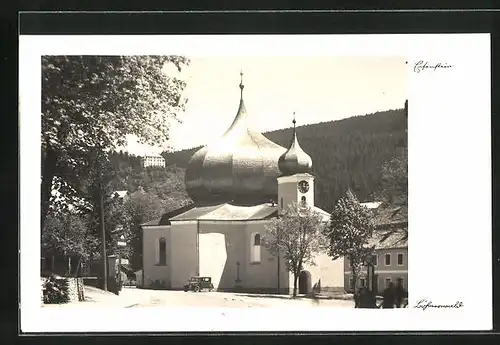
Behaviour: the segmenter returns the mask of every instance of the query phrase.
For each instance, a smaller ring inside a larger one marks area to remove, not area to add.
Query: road
[[[354,302],[347,300],[328,300],[326,299],[314,300],[307,298],[290,299],[290,296],[278,295],[265,295],[238,293],[220,292],[193,292],[139,289],[133,288],[124,288],[120,294],[119,298],[123,301],[129,301],[127,307],[131,307],[135,308],[140,307],[200,307],[257,308],[280,307],[290,307],[294,308],[299,307],[321,307],[350,308],[354,308]]]

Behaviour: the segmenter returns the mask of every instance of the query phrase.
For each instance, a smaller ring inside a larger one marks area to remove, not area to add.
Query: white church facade
[[[260,243],[268,224],[290,203],[305,204],[314,209],[323,216],[326,223],[330,214],[314,206],[314,176],[312,172],[312,159],[299,145],[294,125],[293,136],[288,148],[281,147],[250,127],[243,99],[244,84],[240,83],[241,97],[237,115],[229,128],[219,140],[202,148],[193,155],[186,171],[186,189],[194,203],[164,214],[160,219],[143,224],[143,272],[141,285],[146,289],[156,283],[168,289],[181,289],[191,276],[210,276],[216,291],[235,291],[265,293],[290,293],[293,288],[293,276],[287,271],[284,259],[275,257]],[[299,279],[299,293],[309,293],[322,290],[343,289],[344,283],[343,259],[332,261],[325,253],[315,258],[316,265],[304,267]]]

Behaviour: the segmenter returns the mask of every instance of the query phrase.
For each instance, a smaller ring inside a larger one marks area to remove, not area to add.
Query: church
[[[330,214],[314,206],[314,180],[311,157],[300,147],[295,128],[295,117],[293,121],[293,135],[287,149],[269,140],[261,133],[250,127],[243,97],[244,86],[242,81],[239,86],[241,91],[238,111],[231,125],[219,139],[197,151],[190,160],[186,172],[186,189],[193,202],[179,209],[167,212],[163,216],[142,225],[143,243],[143,270],[141,286],[145,288],[156,286],[174,290],[181,289],[191,276],[204,276],[211,277],[216,291],[228,291],[289,294],[293,289],[293,277],[287,270],[283,257],[274,257],[261,243],[261,237],[265,235],[266,226],[291,203],[306,205],[314,209],[323,216],[326,223]],[[333,260],[324,253],[315,257],[315,265],[304,267],[299,278],[299,293],[303,294],[318,291],[344,289],[343,259]]]

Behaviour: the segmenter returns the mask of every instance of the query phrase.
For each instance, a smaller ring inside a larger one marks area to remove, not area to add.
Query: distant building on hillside
[[[119,191],[114,191],[112,194],[113,197],[117,197],[124,200],[128,198],[129,192],[126,190],[121,190]]]
[[[166,162],[164,157],[160,155],[146,155],[141,158],[141,163],[143,167],[165,167]]]
[[[403,280],[403,285],[408,291],[408,233],[407,206],[395,206],[385,205],[379,202],[363,203],[363,205],[374,211],[375,230],[368,246],[375,246],[375,259],[374,263],[375,273],[375,289],[380,293],[392,282],[396,283],[399,278]],[[344,259],[344,287],[346,291],[352,292],[354,289],[354,283],[348,258]],[[368,286],[367,271],[368,267],[363,266],[358,281],[357,287]]]

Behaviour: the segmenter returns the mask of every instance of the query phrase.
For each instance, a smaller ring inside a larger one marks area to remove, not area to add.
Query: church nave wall
[[[171,289],[182,289],[191,276],[196,276],[198,272],[197,233],[197,226],[196,222],[173,222],[171,230],[171,239],[170,243],[171,259]]]
[[[165,288],[170,287],[171,263],[171,251],[169,247],[171,240],[171,226],[159,226],[153,227],[151,226],[143,229],[143,263],[144,287],[147,288],[153,285],[160,285]],[[165,250],[162,254],[160,251],[160,239],[163,239],[165,243]],[[165,259],[160,259],[160,255],[164,255]]]

